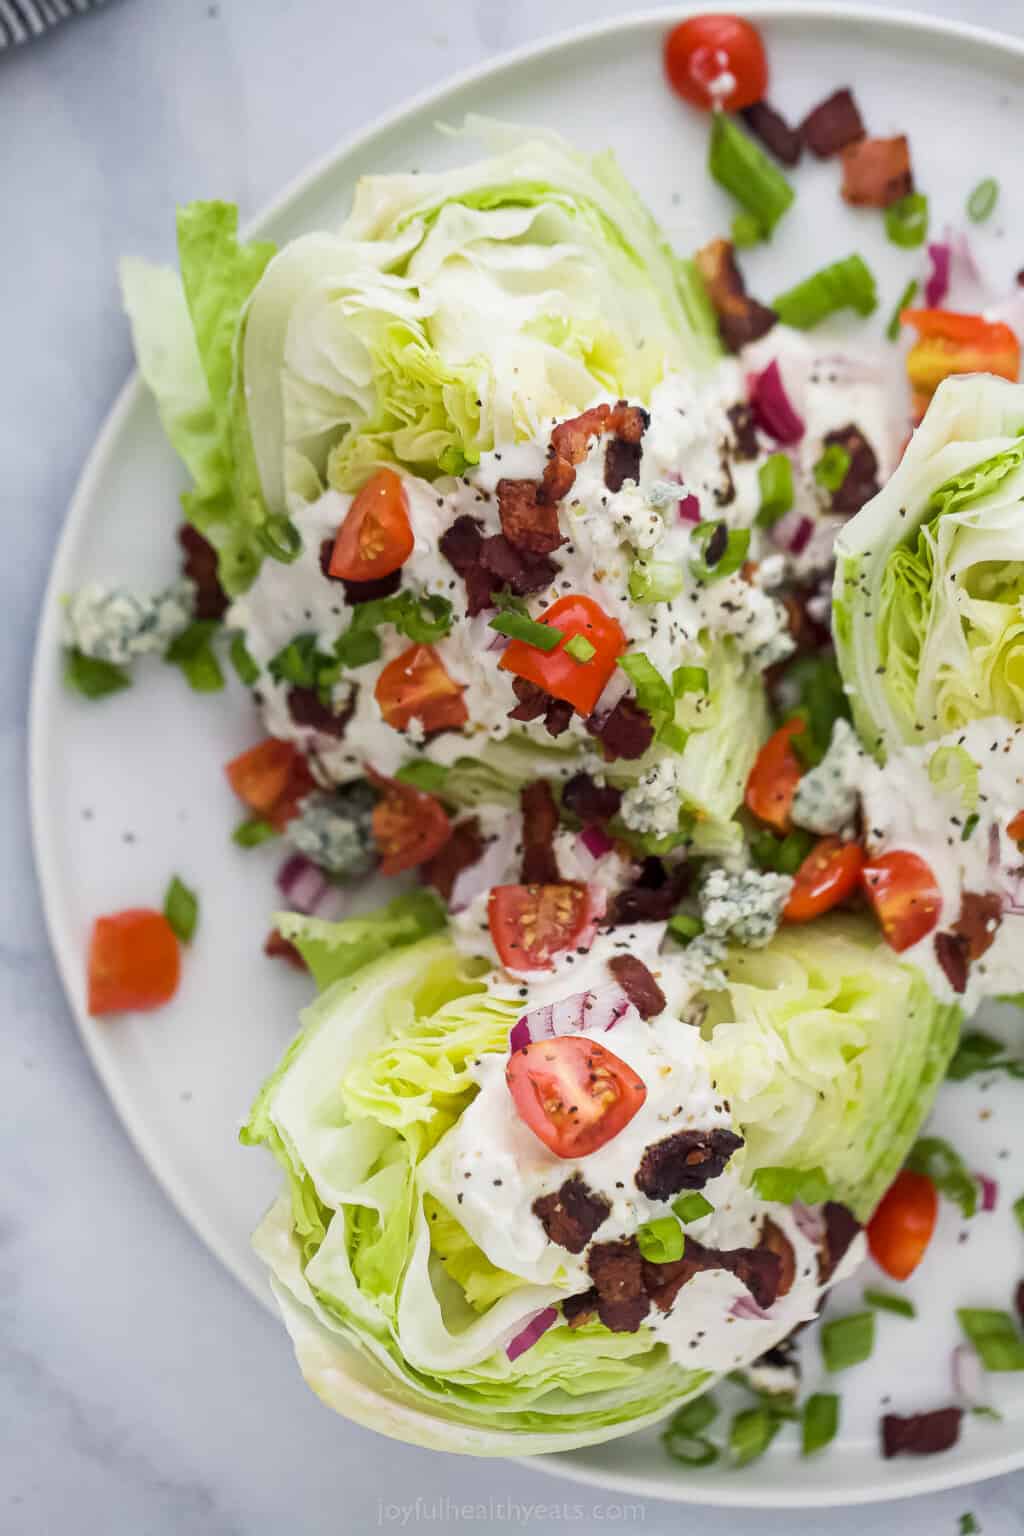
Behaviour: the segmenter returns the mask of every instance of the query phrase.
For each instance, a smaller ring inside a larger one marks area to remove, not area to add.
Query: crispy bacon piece
[[[523,850],[521,868],[521,882],[526,885],[558,885],[561,879],[554,851],[554,837],[558,827],[558,811],[549,784],[544,780],[537,780],[523,787],[520,794],[523,828]]]
[[[854,206],[885,208],[912,192],[914,186],[908,138],[904,135],[889,138],[863,138],[842,151],[842,196],[845,201]]]
[[[578,772],[565,783],[562,793],[562,804],[567,811],[585,824],[609,820],[619,811],[623,792],[611,785],[598,785],[587,772]]]
[[[791,167],[798,163],[802,155],[803,141],[800,130],[792,128],[781,115],[765,100],[742,109],[741,114],[748,128],[781,163]]]
[[[449,903],[456,880],[463,871],[475,865],[483,855],[485,844],[481,833],[479,820],[475,815],[455,823],[448,841],[435,856],[421,867],[420,874],[424,883],[434,888],[445,902]]]
[[[468,569],[479,562],[481,547],[483,540],[481,523],[468,514],[461,514],[440,537],[439,546],[441,552],[458,574],[465,576]]]
[[[557,455],[552,455],[547,462],[541,479],[539,494],[548,505],[555,505],[567,496],[574,486],[576,471],[573,463]]]
[[[648,411],[642,407],[629,405],[625,400],[618,400],[607,418],[607,430],[624,443],[632,445],[639,445],[650,423],[650,416]]]
[[[758,1247],[776,1255],[780,1261],[780,1270],[777,1296],[781,1298],[787,1295],[791,1289],[796,1275],[796,1260],[793,1245],[780,1227],[769,1218],[765,1218]]]
[[[953,991],[959,995],[966,991],[969,967],[968,948],[968,940],[952,932],[939,932],[934,939],[934,947],[937,960]]]
[[[584,1326],[596,1317],[598,1297],[596,1289],[592,1287],[587,1291],[567,1298],[562,1302],[562,1314],[567,1325],[572,1329]]]
[[[830,510],[836,514],[853,515],[879,492],[877,458],[871,445],[858,427],[851,423],[844,427],[825,434],[822,445],[826,448],[836,445],[842,447],[851,459],[842,483],[831,495]]]
[[[642,1018],[649,1019],[663,1012],[666,1006],[665,996],[653,975],[645,964],[636,957],[628,954],[614,956],[608,963],[608,968]]]
[[[634,442],[615,437],[608,440],[605,450],[604,471],[604,484],[611,493],[619,492],[627,480],[639,482],[642,447],[639,441]]]
[[[830,1202],[824,1205],[825,1235],[818,1258],[819,1283],[824,1286],[832,1277],[856,1237],[863,1228],[847,1207],[838,1202]]]
[[[442,535],[439,543],[440,551],[464,581],[467,589],[467,610],[471,617],[493,605],[493,592],[505,585],[518,595],[528,595],[550,585],[559,569],[548,557],[525,554],[515,548],[502,533],[484,538],[481,522],[464,513]]]
[[[735,261],[732,242],[719,238],[698,250],[695,259],[717,317],[719,329],[723,343],[730,352],[738,352],[742,347],[766,334],[775,325],[777,318],[774,311],[748,296],[744,281]]]
[[[594,1282],[596,1312],[601,1322],[614,1332],[636,1332],[650,1309],[650,1299],[645,1288],[645,1265],[634,1238],[592,1245],[588,1258],[588,1270]]]
[[[933,1455],[950,1449],[958,1442],[963,1412],[959,1407],[950,1407],[927,1413],[903,1417],[893,1414],[885,1414],[881,1420],[882,1454],[887,1459],[903,1454],[918,1455]]]
[[[634,760],[643,756],[654,740],[654,730],[649,715],[632,699],[625,695],[606,716],[591,715],[585,722],[587,731],[601,742],[606,760]]]
[[[972,962],[982,957],[992,945],[1002,920],[1003,906],[1001,897],[994,892],[978,893],[965,891],[962,896],[960,913],[953,927],[953,933],[966,943],[968,960]]]
[[[685,893],[688,882],[688,872],[684,866],[676,866],[669,872],[661,860],[655,857],[647,857],[642,865],[640,874],[634,883],[616,894],[609,909],[608,922],[612,926],[651,921],[665,921],[672,915]]]
[[[295,969],[305,972],[308,968],[299,950],[292,942],[287,940],[276,929],[272,929],[264,942],[264,953],[269,957],[282,959]]]
[[[680,1291],[698,1272],[714,1270],[725,1270],[735,1275],[748,1290],[758,1306],[766,1309],[773,1305],[779,1294],[782,1263],[778,1255],[765,1248],[740,1248],[732,1250],[708,1249],[687,1234],[683,1257],[679,1260],[663,1264],[644,1263],[643,1277],[649,1297],[663,1314],[670,1311]]]
[[[537,592],[550,585],[558,573],[559,567],[546,556],[525,554],[512,546],[503,534],[488,536],[482,541],[480,555],[481,565],[489,578],[491,589],[506,585],[517,595],[524,596]]]
[[[819,159],[831,157],[866,135],[864,124],[851,91],[843,87],[824,100],[805,117],[799,131],[804,142]]]
[[[746,402],[740,402],[730,407],[726,414],[733,429],[733,453],[736,460],[747,461],[756,459],[758,452],[757,430],[752,408]]]
[[[594,1234],[611,1213],[611,1205],[603,1196],[591,1190],[578,1173],[563,1183],[558,1191],[535,1200],[531,1209],[543,1226],[548,1239],[575,1254],[581,1253]]]
[[[559,527],[557,506],[541,499],[538,483],[532,480],[503,478],[497,483],[496,491],[503,534],[516,551],[529,555],[549,555],[566,541]]]
[[[205,537],[189,524],[183,524],[178,528],[177,538],[183,557],[182,564],[183,574],[194,583],[196,589],[194,615],[197,620],[221,620],[229,605],[229,599],[220,584],[217,551]]]
[[[295,724],[307,727],[340,740],[344,738],[346,729],[355,707],[355,692],[354,688],[344,710],[337,714],[324,704],[315,689],[294,687],[288,691],[287,704],[289,715]]]
[[[744,1145],[743,1139],[731,1131],[719,1127],[708,1131],[696,1130],[680,1131],[646,1147],[635,1176],[636,1185],[649,1199],[667,1200],[677,1193],[703,1189],[709,1181],[719,1176],[735,1152]]]
[[[545,728],[548,734],[555,738],[563,734],[569,728],[574,712],[573,707],[568,701],[552,698],[547,708],[545,716]]]
[[[508,714],[508,718],[524,723],[530,722],[543,716],[552,700],[550,695],[538,685],[529,680],[517,676],[513,678],[512,687],[518,702]]]
[[[612,411],[606,403],[600,403],[577,416],[559,424],[552,431],[550,442],[551,454],[553,458],[563,459],[573,466],[578,465],[586,456],[592,439],[604,433],[607,428]]]

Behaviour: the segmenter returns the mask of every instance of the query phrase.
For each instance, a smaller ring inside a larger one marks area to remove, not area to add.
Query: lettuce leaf
[[[281,913],[275,918],[278,931],[298,948],[321,992],[397,948],[415,942],[444,927],[446,920],[445,909],[431,890],[417,889],[396,897],[384,907],[371,913],[334,922],[293,913]]]

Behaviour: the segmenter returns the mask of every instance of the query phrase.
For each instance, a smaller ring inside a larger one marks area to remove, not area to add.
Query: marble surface
[[[697,1523],[708,1536],[806,1532],[901,1532],[903,1536],[955,1536],[961,1513],[972,1510],[986,1536],[1024,1531],[1024,1475],[907,1504],[807,1515],[693,1510],[608,1496],[515,1465],[463,1462],[386,1442],[328,1415],[301,1386],[283,1331],[221,1270],[167,1203],[129,1143],[82,1053],[50,959],[32,873],[24,776],[27,694],[33,640],[50,553],[81,463],[131,361],[113,279],[120,250],[167,251],[174,201],[201,195],[228,195],[252,212],[307,162],[396,102],[488,56],[590,17],[619,14],[629,0],[434,0],[378,0],[373,6],[317,0],[114,0],[102,10],[0,60],[0,193],[4,282],[0,291],[0,461],[4,462],[0,509],[10,554],[0,565],[0,611],[7,614],[0,671],[0,837],[5,866],[0,884],[0,1073],[5,1105],[0,1127],[0,1531],[4,1536],[115,1535],[272,1536],[424,1526],[451,1531],[592,1529],[669,1532]],[[1020,0],[929,0],[930,12],[1024,31]],[[345,59],[377,60],[377,68],[348,68]]]

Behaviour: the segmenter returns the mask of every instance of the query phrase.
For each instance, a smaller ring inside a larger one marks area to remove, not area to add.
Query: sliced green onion
[[[941,792],[959,796],[966,811],[973,812],[977,807],[979,795],[979,766],[963,746],[956,745],[940,747],[933,752],[928,763],[928,774],[931,784]]]
[[[709,1394],[705,1394],[681,1406],[673,1415],[669,1422],[669,1428],[687,1436],[696,1436],[704,1433],[717,1418],[719,1410],[716,1400]]]
[[[696,579],[709,583],[717,581],[733,574],[741,568],[747,556],[750,540],[749,528],[729,529],[722,520],[710,520],[695,525],[690,534],[691,545],[697,552],[690,556],[689,569]]]
[[[340,637],[335,646],[335,656],[342,668],[357,668],[379,659],[382,652],[382,642],[374,629],[359,629],[354,622],[345,633]]]
[[[683,1256],[685,1240],[679,1222],[670,1216],[653,1220],[642,1225],[637,1229],[636,1238],[640,1252],[645,1260],[657,1264],[677,1261]]]
[[[217,620],[196,620],[173,640],[164,654],[164,661],[179,666],[189,685],[194,691],[208,693],[222,690],[224,686],[224,675],[213,649],[212,641],[220,626]]]
[[[763,235],[770,236],[777,223],[794,201],[795,193],[791,185],[755,142],[739,126],[735,119],[722,111],[715,111],[712,116],[708,166],[712,177],[731,194],[756,221]]]
[[[165,894],[163,910],[165,917],[178,938],[185,943],[190,942],[194,934],[198,919],[199,904],[197,894],[175,875],[172,879]]]
[[[822,269],[776,298],[772,305],[782,323],[801,329],[811,328],[836,312],[850,307],[863,316],[870,315],[878,305],[875,278],[861,256],[854,254]]]
[[[497,614],[490,622],[489,627],[500,633],[527,644],[543,652],[550,652],[556,649],[564,637],[564,633],[556,627],[538,622],[522,614],[508,610]]]
[[[1010,1315],[1004,1311],[989,1309],[959,1308],[956,1313],[961,1327],[975,1349],[986,1369],[993,1372],[1015,1372],[1024,1370],[1024,1344]]]
[[[929,1177],[941,1194],[958,1205],[965,1219],[970,1219],[976,1213],[978,1200],[977,1182],[956,1150],[949,1142],[937,1137],[920,1138],[911,1150],[905,1165],[909,1170]]]
[[[760,221],[754,214],[744,211],[736,214],[732,220],[731,231],[732,244],[738,249],[744,249],[752,247],[761,242],[764,237]]]
[[[896,342],[899,338],[901,327],[901,315],[903,310],[911,305],[919,289],[920,285],[917,279],[911,279],[906,285],[897,302],[887,325],[885,333],[889,341]]]
[[[970,814],[965,820],[961,835],[961,842],[967,842],[978,825],[981,816],[976,812]]]
[[[781,839],[764,827],[752,836],[750,847],[753,858],[760,868],[791,875],[795,874],[815,844],[816,837],[803,829],[795,828]]]
[[[838,1430],[840,1400],[837,1394],[817,1393],[808,1397],[803,1406],[802,1415],[802,1455],[808,1456],[824,1448],[834,1439]]]
[[[994,178],[988,177],[978,183],[968,197],[966,206],[968,215],[974,223],[980,223],[989,218],[996,206],[999,194],[999,184]]]
[[[873,1312],[868,1311],[840,1317],[824,1324],[820,1333],[821,1349],[826,1369],[833,1373],[852,1367],[868,1359],[873,1351],[875,1336],[875,1316]]]
[[[276,829],[267,821],[261,818],[252,818],[241,823],[235,828],[232,834],[232,841],[241,847],[252,848],[260,845],[278,836]]]
[[[317,651],[317,636],[311,632],[296,636],[272,657],[268,665],[268,671],[274,680],[301,688],[312,689],[316,687],[319,666],[331,660]]]
[[[689,943],[705,930],[702,920],[697,916],[686,913],[676,913],[668,921],[668,933],[679,942],[685,945]]]
[[[619,657],[618,664],[633,683],[638,704],[651,718],[656,730],[662,729],[674,717],[675,703],[672,691],[663,677],[646,656],[638,652],[631,652]]]
[[[713,1213],[715,1208],[701,1192],[689,1192],[679,1196],[673,1203],[672,1210],[682,1223],[687,1224],[691,1223]]]
[[[976,1518],[972,1512],[965,1512],[960,1516],[959,1523],[959,1536],[980,1536],[982,1528],[978,1523]]]
[[[576,663],[584,664],[590,661],[596,653],[596,648],[583,634],[576,634],[566,643],[565,651]]]
[[[1014,1202],[1012,1207],[1014,1215],[1021,1230],[1024,1231],[1024,1194]]]
[[[708,670],[704,667],[684,665],[676,668],[673,673],[672,680],[672,692],[677,699],[688,693],[695,693],[707,694],[709,690],[709,677]]]
[[[650,605],[673,600],[682,591],[684,584],[684,572],[679,562],[635,560],[631,568],[628,581],[629,594],[633,601]]]
[[[885,225],[887,236],[892,243],[903,248],[915,248],[923,244],[927,236],[929,221],[929,208],[927,195],[919,193],[910,193],[890,205],[885,212]]]
[[[444,766],[424,759],[418,759],[403,765],[395,774],[396,780],[433,795],[439,795],[444,788],[448,772]]]
[[[784,452],[775,452],[759,467],[758,475],[760,506],[755,518],[756,526],[763,528],[769,528],[779,521],[783,515],[791,509],[794,503],[794,487],[791,461]]]
[[[283,563],[292,563],[302,551],[302,539],[294,524],[283,514],[269,516],[260,532],[261,541],[267,553],[273,558]]]
[[[908,1298],[871,1288],[866,1288],[864,1292],[864,1301],[870,1306],[876,1309],[886,1311],[913,1320],[917,1315],[915,1306]]]
[[[841,444],[834,443],[829,445],[813,467],[814,480],[827,491],[834,492],[841,488],[851,465],[851,455]]]
[[[760,1198],[772,1202],[789,1205],[797,1201],[810,1206],[830,1199],[832,1192],[829,1181],[822,1168],[798,1169],[768,1166],[757,1169],[753,1177],[753,1184]]]
[[[730,1428],[729,1446],[732,1463],[738,1467],[746,1465],[760,1457],[768,1448],[782,1426],[783,1419],[765,1404],[761,1406],[741,1411],[735,1415]]]
[[[689,740],[690,732],[673,721],[662,726],[658,734],[658,742],[677,754],[683,754]]]
[[[406,589],[392,597],[382,600],[385,606],[382,621],[393,623],[400,633],[416,643],[432,643],[445,637],[451,631],[453,610],[449,600],[439,594],[416,595]]]
[[[229,658],[241,682],[248,687],[253,687],[258,681],[260,674],[260,668],[247,649],[242,633],[236,633],[232,639],[229,651]]]
[[[64,679],[66,686],[90,699],[98,699],[107,696],[132,686],[132,678],[128,672],[112,663],[89,656],[75,647],[66,653]]]
[[[969,1031],[962,1036],[956,1052],[947,1070],[947,1077],[955,1081],[962,1081],[978,1073],[1002,1071],[1013,1077],[1024,1077],[1024,1062],[1006,1055],[1005,1048],[1001,1042],[981,1031]]]

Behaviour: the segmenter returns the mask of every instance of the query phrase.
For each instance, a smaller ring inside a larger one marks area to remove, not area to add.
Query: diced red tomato
[[[1016,382],[1020,371],[1021,349],[1017,336],[1006,323],[986,321],[982,316],[935,309],[908,309],[901,312],[901,321],[916,328],[920,338],[908,353],[906,367],[913,394],[915,416],[919,419],[941,381],[952,375],[970,373],[991,373]]]
[[[130,909],[98,918],[93,926],[88,959],[88,1007],[91,1015],[104,1015],[134,1010],[151,1010],[166,1004],[177,991],[180,974],[180,953],[179,942],[166,917],[159,911],[148,909]]]
[[[543,885],[506,885],[493,888],[489,897],[488,916],[490,929],[500,960],[511,970],[524,971],[550,968],[553,955],[576,945],[593,920],[590,896],[585,884],[575,882]]]
[[[931,867],[916,854],[905,850],[893,850],[864,863],[860,877],[862,886],[876,914],[887,942],[896,952],[902,952],[930,933],[938,921],[942,904],[941,893]]]
[[[792,889],[783,912],[784,920],[793,923],[802,923],[815,919],[844,901],[857,889],[864,862],[864,852],[859,844],[834,837],[827,837],[820,840],[802,862],[796,873]]]
[[[745,795],[746,806],[759,820],[781,832],[789,830],[791,809],[798,785],[803,773],[803,767],[792,747],[792,738],[805,730],[805,723],[799,719],[792,719],[779,728],[762,746],[748,777]]]
[[[317,788],[306,758],[300,751],[296,750],[289,779],[282,794],[266,816],[276,831],[281,832],[299,813],[302,800]]]
[[[316,786],[305,757],[294,744],[269,737],[226,764],[225,771],[234,792],[249,808],[268,821],[279,831],[298,813],[299,804]]]
[[[506,1069],[506,1080],[517,1111],[530,1130],[558,1157],[566,1159],[584,1157],[605,1145],[627,1125],[646,1100],[646,1085],[630,1066],[601,1044],[582,1035],[565,1035],[533,1042],[511,1054]]]
[[[577,594],[567,594],[554,602],[537,621],[562,631],[563,638],[554,650],[545,652],[524,641],[512,640],[502,654],[499,667],[536,684],[553,697],[567,701],[582,715],[590,715],[615,668],[618,658],[626,648],[626,638],[619,624],[592,598]],[[566,644],[576,636],[582,636],[594,649],[593,655],[582,664],[566,652]]]
[[[420,643],[410,647],[393,660],[382,670],[375,688],[375,696],[385,722],[401,731],[417,719],[428,733],[462,727],[468,721],[468,712],[463,696],[463,688],[451,678],[440,656],[433,646]]]
[[[371,581],[380,579],[400,569],[414,549],[414,537],[409,519],[408,502],[400,477],[390,468],[380,468],[355,496],[337,534],[329,567],[330,576],[351,581]]]
[[[907,1279],[921,1261],[931,1239],[937,1221],[938,1197],[935,1185],[927,1176],[904,1169],[897,1177],[878,1207],[867,1228],[869,1250],[876,1263],[891,1277],[901,1281]]]
[[[736,111],[762,100],[767,93],[768,75],[767,59],[760,32],[749,22],[733,15],[708,14],[689,18],[675,27],[666,38],[664,49],[665,70],[672,88],[691,104],[703,109],[719,106],[729,111]]]
[[[1024,810],[1014,816],[1007,826],[1007,831],[1010,838],[1018,843],[1024,841]]]
[[[372,828],[375,842],[381,857],[380,870],[383,875],[393,875],[422,864],[435,856],[451,837],[452,827],[444,807],[435,797],[408,784],[380,775],[367,767],[367,776],[381,795],[372,813]]]

